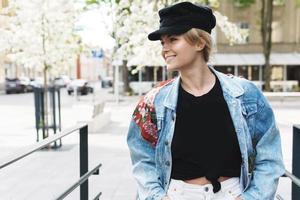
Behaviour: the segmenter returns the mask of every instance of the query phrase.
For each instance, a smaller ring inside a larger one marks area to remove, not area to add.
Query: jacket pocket
[[[257,104],[255,102],[251,103],[246,102],[242,104],[242,114],[246,122],[247,126],[248,129],[252,140],[254,140],[255,136],[255,115],[257,112]]]

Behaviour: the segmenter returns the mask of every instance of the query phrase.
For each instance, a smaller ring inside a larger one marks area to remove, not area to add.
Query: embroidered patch
[[[151,90],[141,99],[133,113],[133,118],[136,123],[140,128],[142,137],[147,141],[151,143],[152,146],[156,146],[158,138],[157,121],[155,109],[154,104],[154,100],[156,95],[160,90],[162,88],[169,83],[175,79],[171,79],[160,83]]]

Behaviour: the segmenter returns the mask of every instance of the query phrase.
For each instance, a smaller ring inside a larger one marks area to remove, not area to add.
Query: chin
[[[176,71],[181,67],[173,65],[168,65],[167,63],[167,71]]]

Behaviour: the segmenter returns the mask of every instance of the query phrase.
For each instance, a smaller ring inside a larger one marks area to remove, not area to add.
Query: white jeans
[[[213,193],[213,188],[212,184],[200,185],[190,184],[180,180],[177,180],[171,179],[170,185],[167,194],[170,200],[233,200],[240,195],[242,191],[240,187],[239,180],[240,179],[235,177],[229,179],[222,182],[221,183],[221,189],[218,193]]]

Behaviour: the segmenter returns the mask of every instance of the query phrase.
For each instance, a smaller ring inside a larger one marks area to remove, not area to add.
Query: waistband
[[[199,185],[195,184],[187,183],[181,180],[171,179],[170,186],[171,187],[179,187],[185,189],[194,189],[206,191],[209,190],[213,190],[213,185],[211,184]],[[237,177],[232,177],[234,178],[230,178],[220,183],[221,185],[221,190],[225,190],[233,186],[234,185],[239,184],[239,178]]]

